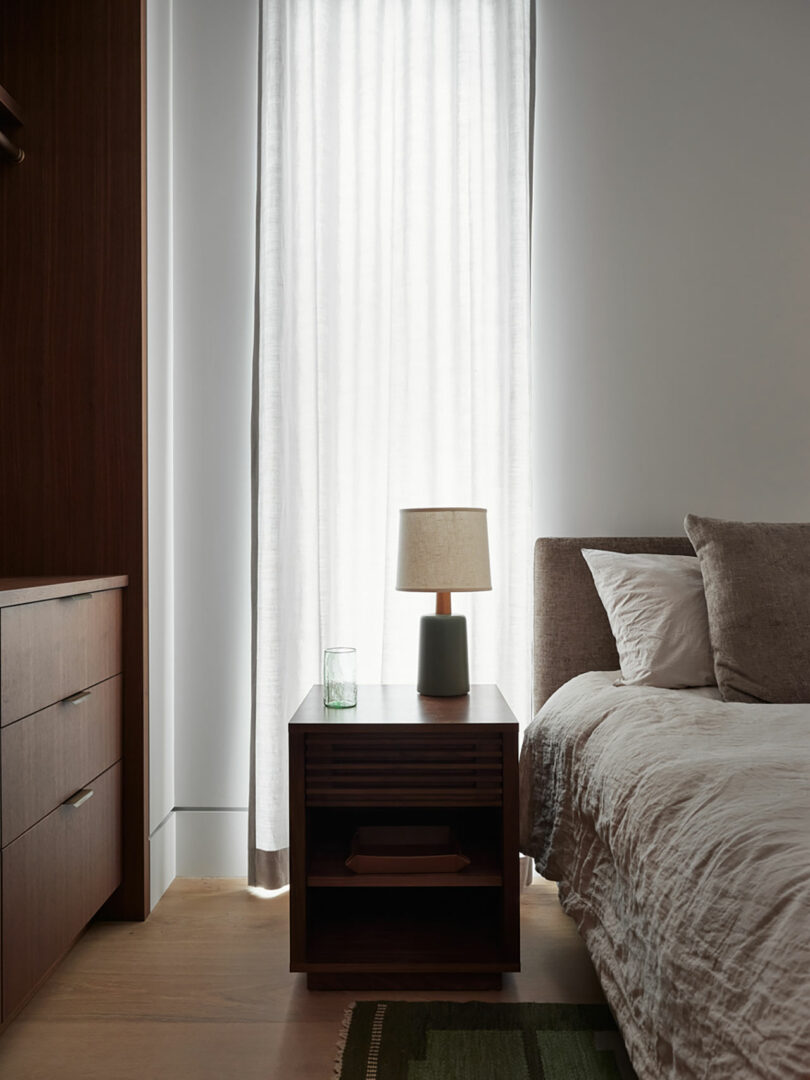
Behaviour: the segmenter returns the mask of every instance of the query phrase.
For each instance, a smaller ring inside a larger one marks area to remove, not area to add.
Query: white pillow
[[[715,677],[702,575],[697,558],[690,556],[646,554],[626,554],[594,549],[582,549],[609,620],[618,650],[622,677],[615,685],[646,685],[674,689],[715,684]]]

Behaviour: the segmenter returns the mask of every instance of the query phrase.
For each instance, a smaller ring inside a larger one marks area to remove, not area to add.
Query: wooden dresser
[[[0,579],[0,949],[2,976],[0,983],[0,1026],[5,1025],[27,1000],[121,881],[122,663],[121,630],[125,576],[97,578],[46,578]]]

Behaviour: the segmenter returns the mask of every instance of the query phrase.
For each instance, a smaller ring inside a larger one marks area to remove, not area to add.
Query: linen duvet
[[[540,874],[558,882],[562,905],[580,928],[640,1079],[684,1078],[793,1080],[810,1077],[810,705],[758,705],[721,702],[717,688],[686,690],[613,686],[617,672],[593,672],[572,679],[548,700],[526,732],[521,757],[521,850],[534,857]]]

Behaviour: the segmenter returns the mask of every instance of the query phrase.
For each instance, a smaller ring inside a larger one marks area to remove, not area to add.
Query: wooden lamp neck
[[[451,615],[451,593],[449,592],[437,592],[436,597],[436,615]]]

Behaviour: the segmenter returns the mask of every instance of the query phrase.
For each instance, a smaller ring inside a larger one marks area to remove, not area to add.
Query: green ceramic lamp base
[[[466,619],[463,615],[438,614],[422,616],[420,622],[419,668],[417,688],[419,693],[428,696],[460,696],[469,693],[469,682]]]

